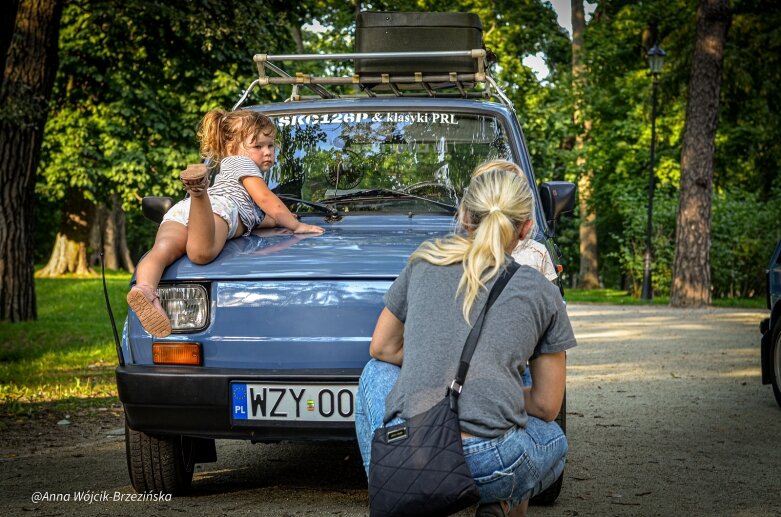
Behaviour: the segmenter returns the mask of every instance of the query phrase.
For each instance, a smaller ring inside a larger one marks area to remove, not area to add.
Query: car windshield
[[[308,203],[296,203],[295,210],[300,213],[323,211],[320,203],[343,213],[377,212],[453,213],[474,168],[483,161],[496,158],[511,159],[511,150],[502,124],[493,116],[457,113],[427,112],[352,112],[348,113],[310,113],[272,117],[278,128],[278,160],[268,175],[269,186],[288,201],[299,199]]]

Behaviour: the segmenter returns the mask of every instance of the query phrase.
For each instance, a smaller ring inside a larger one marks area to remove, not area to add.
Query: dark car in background
[[[761,343],[761,367],[763,384],[772,384],[773,392],[777,402],[781,407],[781,241],[779,241],[770,261],[767,272],[767,303],[771,312],[770,317],[762,321],[760,326],[762,334]]]

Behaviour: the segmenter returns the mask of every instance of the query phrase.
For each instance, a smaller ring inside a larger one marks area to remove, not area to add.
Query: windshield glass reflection
[[[278,193],[306,200],[326,203],[343,212],[448,212],[447,207],[457,205],[473,169],[483,161],[496,158],[513,159],[504,129],[495,117],[460,113],[406,112],[356,112],[285,115],[274,118],[278,131],[278,161],[268,174],[268,185]],[[314,211],[314,207],[297,204],[296,210],[300,212]]]

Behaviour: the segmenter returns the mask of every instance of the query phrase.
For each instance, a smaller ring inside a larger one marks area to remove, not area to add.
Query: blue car
[[[146,333],[133,313],[129,313],[121,338],[120,365],[116,371],[119,396],[125,410],[127,463],[133,487],[139,491],[186,492],[196,463],[216,461],[215,439],[242,439],[260,442],[323,440],[354,440],[354,401],[359,375],[367,360],[371,336],[387,290],[420,242],[455,231],[455,210],[474,167],[488,159],[504,158],[518,162],[534,183],[529,154],[517,116],[505,97],[473,98],[469,95],[401,97],[393,92],[348,97],[308,99],[295,95],[287,102],[242,108],[265,112],[278,126],[278,163],[268,172],[267,183],[302,221],[326,228],[323,235],[293,235],[281,229],[257,229],[249,236],[230,240],[216,260],[206,265],[195,265],[184,256],[165,270],[159,286],[160,299],[171,320],[174,333],[159,340]],[[554,225],[560,213],[573,209],[574,184],[551,181],[538,187],[538,240],[549,249],[555,264],[559,260],[553,243]],[[144,204],[145,214],[159,222],[171,199],[147,198]],[[556,499],[561,479],[548,499]]]
[[[772,384],[773,392],[777,402],[781,407],[781,241],[779,241],[772,256],[767,273],[767,299],[768,307],[771,311],[770,317],[762,321],[760,326],[762,334],[761,345],[761,367],[763,384]]]

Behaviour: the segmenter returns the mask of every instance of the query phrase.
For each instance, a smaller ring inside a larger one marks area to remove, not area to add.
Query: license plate
[[[238,420],[316,421],[350,422],[354,421],[354,414],[356,385],[335,385],[329,384],[303,385],[232,383],[232,419]]]

